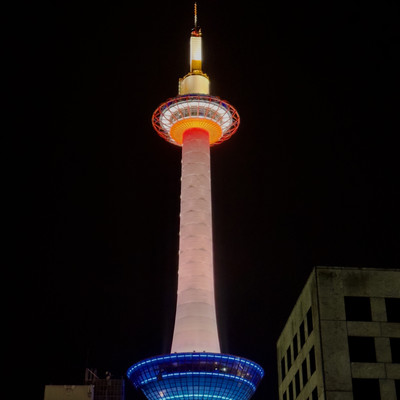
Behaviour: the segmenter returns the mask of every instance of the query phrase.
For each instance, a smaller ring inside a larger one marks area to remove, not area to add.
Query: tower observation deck
[[[153,357],[134,364],[127,370],[127,375],[135,387],[143,392],[149,400],[195,399],[248,400],[254,393],[264,374],[263,369],[257,364],[244,358],[221,353],[217,325],[214,289],[210,161],[210,147],[219,144],[228,139],[237,131],[240,121],[239,114],[228,102],[209,94],[210,80],[202,70],[202,32],[197,23],[197,6],[195,2],[194,23],[190,38],[190,72],[179,80],[179,89],[178,96],[171,98],[159,106],[153,114],[152,123],[154,128],[160,136],[169,142],[182,148],[181,197],[178,284],[177,303],[174,330],[170,354]]]

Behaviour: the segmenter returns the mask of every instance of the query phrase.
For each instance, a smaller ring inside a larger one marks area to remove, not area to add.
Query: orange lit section
[[[221,127],[217,122],[210,120],[202,118],[191,118],[189,119],[183,119],[175,123],[171,128],[170,132],[170,136],[178,145],[182,145],[183,141],[183,136],[184,132],[190,129],[197,128],[207,131],[209,134],[209,143],[211,144],[215,143],[221,139],[222,135],[222,131]]]

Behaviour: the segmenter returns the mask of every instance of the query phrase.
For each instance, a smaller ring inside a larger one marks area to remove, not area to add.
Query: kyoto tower
[[[171,353],[146,359],[131,366],[126,374],[136,388],[141,390],[149,400],[195,399],[248,400],[254,393],[264,374],[263,369],[257,364],[245,358],[221,353],[217,325],[214,290],[210,163],[210,147],[221,143],[231,137],[238,128],[240,120],[237,111],[227,102],[209,94],[210,80],[202,70],[202,32],[197,23],[197,7],[195,2],[194,23],[190,38],[190,72],[179,80],[178,96],[170,99],[160,105],[152,115],[152,124],[159,135],[170,143],[182,147],[181,201],[177,305]]]

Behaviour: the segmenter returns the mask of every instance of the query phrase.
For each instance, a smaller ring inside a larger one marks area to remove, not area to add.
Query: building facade
[[[296,303],[277,342],[279,400],[400,400],[400,269],[316,267],[311,274]]]
[[[119,378],[117,379],[111,378],[111,374],[107,372],[105,379],[101,379],[92,371],[87,368],[85,374],[85,384],[79,385],[45,385],[44,400],[125,400],[125,383],[124,378]]]
[[[44,400],[94,400],[94,385],[46,385],[44,393]]]

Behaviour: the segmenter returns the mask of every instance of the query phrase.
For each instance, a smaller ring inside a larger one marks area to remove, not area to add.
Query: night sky
[[[162,140],[151,127],[151,115],[160,103],[177,94],[178,79],[189,71],[189,39],[193,21],[193,1],[99,1],[93,2],[33,2],[19,7],[10,17],[14,25],[9,38],[16,56],[14,96],[19,112],[13,123],[19,150],[10,168],[16,174],[13,218],[17,245],[13,258],[16,267],[9,281],[13,292],[9,302],[14,318],[11,329],[24,335],[13,348],[16,365],[29,367],[20,384],[35,400],[42,400],[45,384],[83,384],[85,367],[96,368],[101,377],[110,370],[115,378],[123,376],[129,366],[141,359],[169,352],[174,320],[177,278],[181,149]],[[238,131],[230,140],[211,149],[216,298],[222,351],[251,359],[264,367],[266,375],[253,399],[277,399],[276,341],[313,266],[399,268],[399,259],[399,117],[399,7],[396,1],[305,1],[238,2],[198,1],[198,20],[203,32],[203,69],[211,78],[211,93],[229,101],[238,111],[242,120]],[[142,399],[141,394],[128,387],[128,399]]]

